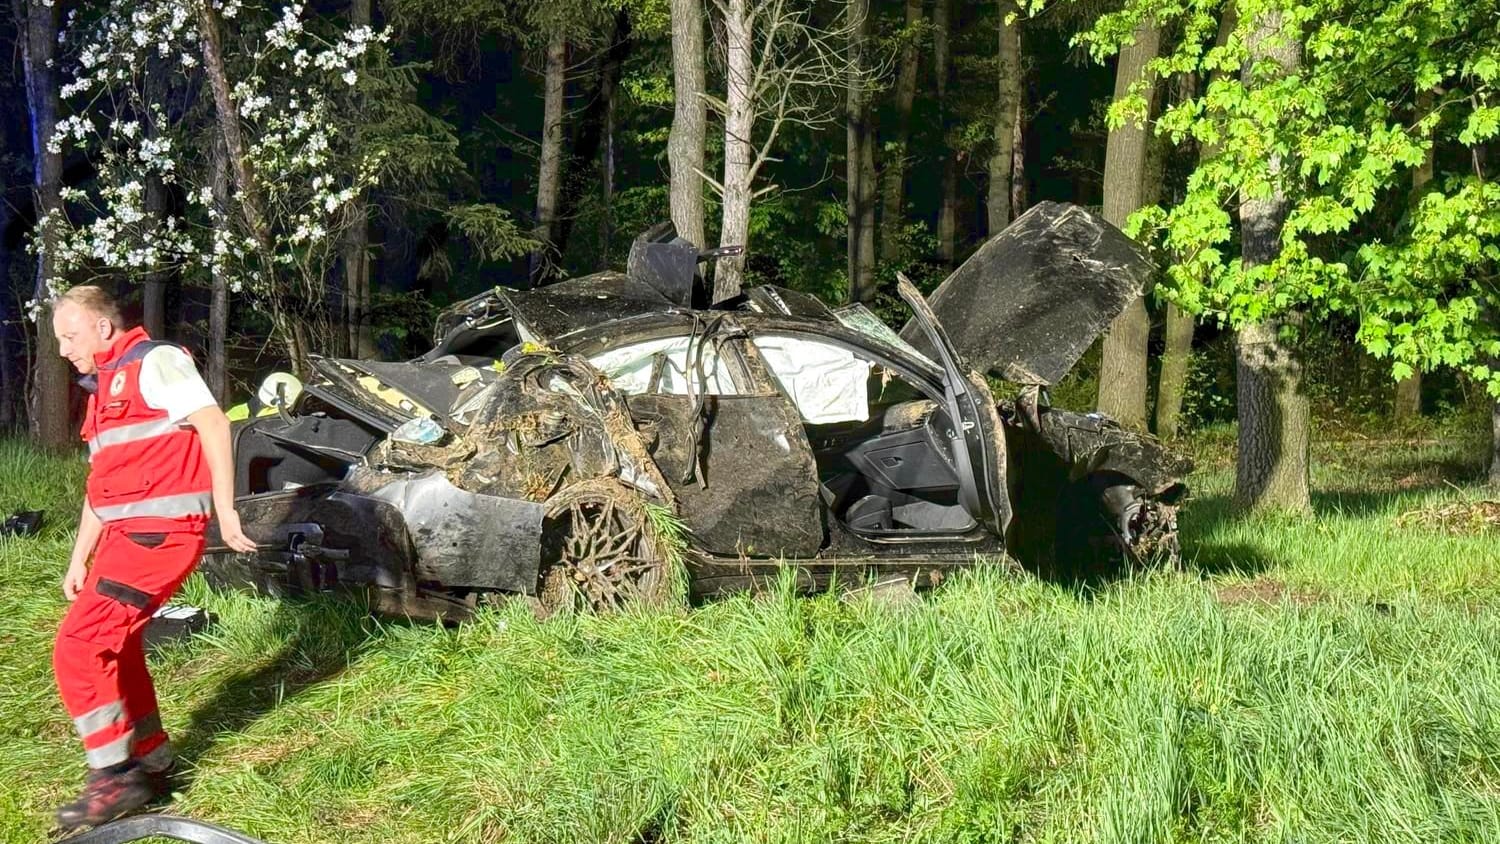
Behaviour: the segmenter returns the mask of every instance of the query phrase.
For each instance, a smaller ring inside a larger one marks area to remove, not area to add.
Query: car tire
[[[577,609],[606,613],[620,611],[632,605],[660,606],[669,602],[673,594],[673,571],[660,550],[641,494],[616,479],[590,479],[565,488],[547,500],[542,533],[542,560],[538,592],[539,614],[545,617],[564,610]]]

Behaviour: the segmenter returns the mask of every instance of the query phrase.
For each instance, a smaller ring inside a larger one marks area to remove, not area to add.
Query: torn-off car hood
[[[1141,294],[1154,269],[1143,248],[1102,218],[1076,205],[1044,201],[1027,211],[962,264],[927,299],[955,347],[974,369],[993,373],[1015,383],[1049,385],[1057,383],[1128,304]],[[901,332],[902,338],[930,356],[931,348],[919,327],[910,320]]]

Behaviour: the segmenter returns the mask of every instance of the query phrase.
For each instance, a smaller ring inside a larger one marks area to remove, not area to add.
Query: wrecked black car
[[[496,289],[460,303],[439,316],[432,350],[407,363],[315,358],[308,383],[278,374],[261,390],[267,409],[236,425],[237,499],[243,525],[263,550],[244,556],[212,544],[204,568],[211,580],[281,592],[349,587],[369,590],[379,611],[454,618],[494,595],[527,595],[548,611],[565,605],[604,609],[671,595],[684,574],[693,597],[757,587],[790,568],[809,590],[898,576],[929,585],[957,566],[1016,564],[1043,570],[1082,559],[1138,560],[1175,552],[1175,512],[1189,465],[1152,438],[1123,428],[1104,416],[1049,407],[1046,388],[1060,380],[1144,285],[1152,267],[1136,245],[1116,229],[1080,207],[1043,202],[992,239],[942,283],[928,301],[903,277],[898,290],[913,315],[897,332],[860,304],[832,307],[806,294],[766,285],[709,308],[699,266],[714,256],[660,228],[635,241],[625,273],[603,272],[528,290]],[[997,403],[982,372],[1014,385],[1018,397]]]

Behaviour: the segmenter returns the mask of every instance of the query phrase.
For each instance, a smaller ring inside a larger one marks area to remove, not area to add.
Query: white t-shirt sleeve
[[[181,422],[192,413],[216,403],[214,397],[190,358],[182,349],[170,345],[153,348],[142,360],[139,377],[141,394],[148,406],[167,412],[170,420],[175,423]]]

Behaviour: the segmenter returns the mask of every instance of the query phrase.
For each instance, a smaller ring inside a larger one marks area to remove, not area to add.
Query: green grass
[[[957,578],[914,606],[793,596],[784,591],[678,611],[534,621],[522,606],[502,607],[456,629],[377,622],[347,603],[286,603],[210,592],[194,579],[184,596],[221,616],[217,627],[154,658],[166,721],[193,768],[174,810],[233,826],[272,842],[1033,841],[1500,841],[1500,542],[1395,527],[1401,512],[1481,494],[1466,482],[1478,469],[1466,446],[1321,446],[1316,520],[1233,519],[1225,502],[1232,472],[1222,447],[1203,439],[1197,497],[1183,515],[1188,566],[1086,587],[983,572]],[[0,841],[40,841],[52,806],[79,785],[80,756],[54,692],[48,659],[82,466],[0,444],[0,509],[32,501],[53,508],[54,522],[40,540],[0,541],[0,783]]]

